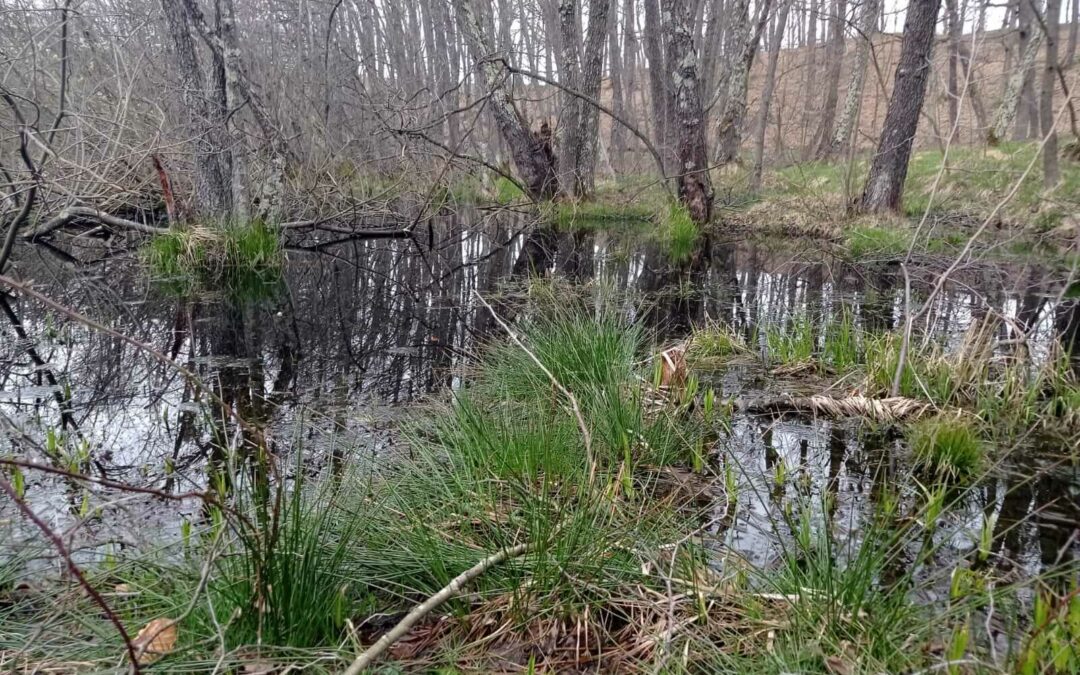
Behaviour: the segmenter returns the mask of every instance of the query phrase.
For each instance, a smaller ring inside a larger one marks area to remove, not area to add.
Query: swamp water
[[[455,220],[434,225],[421,240],[331,241],[306,238],[288,242],[283,286],[256,303],[207,294],[182,302],[149,279],[137,255],[91,246],[78,255],[89,262],[75,266],[39,249],[21,249],[14,270],[44,295],[183,364],[266,431],[267,445],[288,468],[313,475],[345,465],[380,468],[405,451],[394,430],[402,410],[467,385],[470,361],[499,328],[473,295],[480,293],[508,316],[527,301],[529,274],[548,277],[585,295],[616,297],[627,319],[643,325],[659,347],[684,339],[695,326],[722,325],[747,345],[747,357],[696,369],[699,384],[725,398],[824,392],[840,396],[857,388],[856,381],[828,381],[778,369],[766,333],[816,332],[843,314],[867,337],[897,329],[904,314],[904,278],[898,265],[883,261],[842,262],[819,252],[753,242],[712,242],[679,272],[657,247],[598,234],[528,235],[519,223],[468,224]],[[234,424],[213,425],[215,410],[193,404],[183,377],[141,349],[22,296],[11,300],[28,338],[17,338],[6,324],[0,355],[0,454],[26,457],[113,480],[178,492],[202,490],[213,451],[212,426],[236,435]],[[777,564],[798,528],[776,526],[800,512],[833,536],[838,562],[856,545],[887,493],[915,501],[921,488],[916,482],[897,485],[911,457],[900,435],[859,420],[797,415],[754,415],[737,411],[709,454],[728,468],[736,507],[702,533],[719,569],[734,562],[766,569]],[[947,597],[950,570],[977,551],[988,527],[992,532],[992,561],[1006,577],[1020,579],[1055,569],[1072,569],[1080,551],[1080,481],[1075,440],[1033,437],[993,450],[994,468],[963,493],[933,536],[937,552],[923,575],[941,580],[924,588]],[[161,551],[184,536],[185,524],[201,518],[198,500],[172,501],[80,484],[26,470],[26,499],[67,542],[79,562]],[[991,313],[1005,318],[996,337],[1008,345],[1011,325],[1023,326],[1032,358],[1046,358],[1056,340],[1077,336],[1080,312],[1041,271],[1023,267],[972,264],[959,270],[921,325],[938,342],[956,349],[971,325]],[[6,500],[0,503],[0,558],[8,580],[55,574],[60,566],[54,550]],[[933,284],[941,265],[911,265],[911,283],[917,297]],[[62,429],[56,395],[70,398],[68,428]],[[718,514],[727,508],[726,490],[713,490]],[[31,344],[47,366],[37,366],[25,353]],[[58,385],[49,386],[44,370],[57,374]]]

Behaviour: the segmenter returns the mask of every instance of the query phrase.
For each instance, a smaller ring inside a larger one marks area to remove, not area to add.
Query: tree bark
[[[936,20],[941,0],[913,0],[909,5],[904,27],[900,58],[895,77],[895,81],[878,147],[860,202],[860,209],[865,212],[899,211],[911,152],[920,117],[930,71]]]
[[[770,40],[767,69],[766,73],[756,131],[754,166],[751,179],[751,189],[755,191],[761,187],[764,158],[765,141],[768,122],[769,111],[776,84],[776,74],[780,49],[788,17],[793,0],[782,0],[776,19],[776,25]]]
[[[1077,49],[1078,37],[1080,37],[1080,0],[1071,0],[1071,10],[1068,40],[1065,57],[1064,58],[1063,68],[1067,68],[1073,65]]]
[[[853,139],[853,134],[857,127],[866,73],[868,67],[873,38],[877,31],[879,4],[878,0],[864,0],[859,28],[861,33],[856,53],[856,60],[853,66],[846,95],[845,103],[832,138],[830,154],[834,156],[845,153]]]
[[[1043,73],[1039,114],[1040,118],[1040,130],[1045,139],[1043,150],[1043,158],[1044,188],[1048,190],[1056,186],[1060,179],[1058,160],[1058,147],[1055,126],[1056,116],[1053,109],[1054,92],[1058,73],[1058,52],[1060,0],[1047,0],[1043,24],[1046,35],[1046,62]]]
[[[809,21],[807,41],[808,61],[806,67],[806,75],[803,95],[804,99],[802,117],[800,127],[803,159],[809,159],[813,149],[812,143],[807,142],[806,134],[809,129],[816,89],[817,65],[817,48],[818,10],[821,0],[810,0],[809,11]]]
[[[613,15],[609,21],[609,29],[608,33],[609,71],[612,94],[612,109],[619,117],[625,117],[627,108],[623,77],[622,56],[619,37],[619,23],[616,12],[612,12]],[[622,126],[614,122],[611,126],[608,144],[613,166],[621,167],[624,153],[624,136]]]
[[[712,212],[713,190],[708,172],[704,114],[697,72],[697,55],[692,34],[693,5],[691,0],[662,0],[668,64],[671,68],[669,75],[672,83],[670,104],[672,116],[676,123],[678,173],[676,178],[679,198],[695,223],[704,224],[711,219]]]
[[[489,106],[501,136],[508,146],[518,172],[531,198],[538,201],[551,199],[557,193],[558,185],[553,158],[543,134],[533,134],[526,117],[516,106],[511,93],[506,87],[507,73],[500,60],[492,58],[494,51],[490,46],[488,38],[470,0],[455,0],[455,4],[459,28],[468,45],[478,74],[489,93]]]
[[[558,124],[557,170],[560,189],[564,195],[573,196],[578,192],[578,155],[582,141],[582,119],[584,108],[580,98],[564,90],[560,95],[560,114]],[[578,28],[579,12],[577,0],[558,0],[559,32],[561,40],[560,83],[573,92],[581,91],[581,42]]]

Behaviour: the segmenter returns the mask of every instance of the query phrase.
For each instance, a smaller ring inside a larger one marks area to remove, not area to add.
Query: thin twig
[[[525,554],[530,548],[529,543],[523,543],[489,556],[456,577],[438,592],[413,609],[396,625],[373,645],[357,657],[344,673],[344,675],[357,675],[366,669],[395,642],[402,637],[417,623],[438,606],[459,592],[468,583],[492,567],[505,561]]]
[[[40,519],[6,479],[0,475],[0,490],[7,494],[22,514],[29,520],[47,537],[64,560],[70,572],[91,598],[102,610],[124,642],[130,661],[131,671],[136,675],[140,672],[140,668],[136,649],[128,633],[120,620],[97,590],[88,582],[81,570],[72,559],[70,552],[61,539],[44,521]]]
[[[518,336],[483,298],[474,288],[473,293],[476,298],[490,313],[495,321],[544,373],[552,383],[569,401],[581,432],[585,446],[586,459],[589,466],[589,482],[592,483],[596,469],[595,459],[593,455],[591,434],[586,423],[577,399],[566,387],[562,385],[548,368],[541,361],[523,342]]]

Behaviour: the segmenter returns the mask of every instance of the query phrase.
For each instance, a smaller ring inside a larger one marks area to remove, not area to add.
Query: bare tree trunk
[[[570,90],[561,92],[560,97],[561,112],[558,122],[557,168],[559,187],[563,194],[572,196],[578,193],[578,155],[582,141],[582,128],[581,119],[584,112],[584,103],[571,92],[581,92],[581,46],[577,0],[559,0],[558,10],[559,20],[559,33],[561,38],[560,83]]]
[[[868,67],[873,38],[877,31],[879,4],[878,0],[864,0],[859,28],[861,33],[856,53],[856,60],[853,66],[846,95],[845,103],[832,138],[830,154],[834,156],[845,153],[853,139],[853,133],[857,126],[866,74]]]
[[[717,144],[714,160],[719,167],[738,160],[742,137],[742,129],[747,107],[747,93],[750,71],[769,17],[772,0],[762,0],[756,23],[752,26],[749,19],[748,0],[740,0],[740,4],[747,8],[745,12],[739,15],[740,21],[735,32],[734,39],[739,49],[731,66],[724,106],[717,125]]]
[[[1035,17],[1037,10],[1034,4],[1039,0],[1020,0],[1018,37],[1019,41],[1018,52],[1024,55],[1021,64],[1023,75],[1019,92],[1019,103],[1013,135],[1013,140],[1024,140],[1032,138],[1038,130],[1038,102],[1035,92],[1035,83],[1036,79],[1035,62],[1038,52],[1038,47],[1044,36],[1035,24]],[[1035,42],[1034,51],[1029,62],[1027,56]]]
[[[1078,37],[1080,34],[1080,0],[1071,0],[1071,10],[1069,32],[1065,58],[1064,59],[1063,68],[1067,68],[1073,65],[1077,49]]]
[[[963,28],[962,19],[958,10],[957,0],[945,0],[946,10],[946,27],[948,38],[947,82],[948,110],[948,123],[947,128],[951,130],[956,126],[959,118],[959,108],[960,92],[958,74],[960,66],[960,54]],[[959,140],[959,128],[957,127],[957,140]]]
[[[1040,108],[1040,132],[1046,138],[1043,148],[1043,156],[1044,188],[1048,190],[1056,186],[1060,179],[1057,137],[1054,129],[1056,116],[1053,109],[1054,90],[1058,73],[1058,46],[1060,15],[1060,0],[1047,0],[1044,21],[1046,36],[1046,61],[1042,81]]]
[[[230,216],[230,177],[221,165],[221,149],[213,141],[220,131],[211,124],[214,117],[209,104],[208,94],[195,48],[192,20],[184,3],[171,0],[161,0],[168,31],[172,42],[173,54],[182,92],[184,119],[183,127],[187,128],[197,147],[192,154],[194,166],[194,202],[191,209],[194,214],[218,218]]]
[[[1021,94],[1027,74],[1033,67],[1038,53],[1042,38],[1042,31],[1037,31],[1025,44],[1025,49],[1021,55],[1016,67],[1010,75],[1006,87],[1002,101],[996,112],[987,140],[990,145],[995,145],[1006,137],[1016,118],[1020,104]]]
[[[624,95],[626,102],[626,108],[631,118],[635,118],[635,93],[637,89],[637,67],[639,46],[636,31],[636,13],[634,0],[626,0],[624,7],[624,18],[623,51],[622,66],[625,77]]]
[[[665,59],[662,42],[662,28],[658,0],[643,0],[645,8],[645,24],[643,45],[648,63],[647,69],[649,80],[655,144],[659,149],[664,162],[665,172],[669,172],[674,166],[673,141],[667,103],[671,95],[665,74],[669,72]]]
[[[817,63],[817,44],[818,10],[821,0],[810,0],[808,37],[807,42],[807,48],[809,55],[806,67],[806,77],[803,94],[804,101],[802,118],[800,128],[801,137],[800,142],[804,145],[803,158],[808,160],[813,148],[812,143],[808,143],[806,138],[807,130],[809,129],[816,89]]]
[[[704,40],[701,50],[701,68],[700,79],[704,91],[715,91],[717,63],[722,54],[725,37],[724,32],[725,23],[722,19],[726,12],[725,0],[704,0],[703,4],[708,4],[708,14],[704,31]]]
[[[608,49],[609,55],[609,70],[612,94],[612,108],[616,115],[625,119],[627,115],[626,93],[624,89],[622,59],[619,37],[619,24],[617,11],[612,11],[613,15],[609,21]],[[621,167],[623,162],[624,146],[624,137],[622,125],[612,122],[609,137],[609,149],[613,167]]]
[[[930,71],[936,21],[941,0],[912,0],[909,5],[904,27],[900,58],[896,72],[894,86],[879,143],[860,202],[860,209],[865,212],[899,211],[912,146],[917,129]]]
[[[713,190],[708,172],[704,114],[701,101],[700,84],[697,77],[697,56],[692,33],[693,8],[691,0],[662,0],[667,53],[667,63],[671,66],[672,94],[670,101],[673,119],[677,122],[677,154],[678,167],[677,184],[680,201],[685,205],[691,218],[699,224],[709,222],[712,214]]]
[[[835,0],[832,9],[833,14],[830,19],[830,29],[829,42],[826,49],[826,57],[828,68],[825,84],[825,98],[819,123],[815,155],[820,159],[828,158],[831,150],[839,93],[839,85],[845,49],[845,35],[847,0]]]
[[[764,151],[769,112],[775,89],[779,53],[785,30],[788,16],[793,0],[781,0],[774,30],[770,41],[767,68],[756,130],[756,135],[753,172],[751,179],[751,189],[755,191],[759,189],[761,185],[764,159]]]
[[[609,16],[610,0],[590,0],[589,20],[586,36],[582,76],[582,93],[595,101],[600,98],[606,38],[609,31]],[[576,192],[579,196],[591,193],[595,185],[595,169],[598,151],[599,129],[599,110],[594,106],[585,104],[582,100],[579,118],[582,129],[578,158]]]
[[[516,107],[511,93],[506,87],[507,73],[500,60],[492,58],[494,54],[479,18],[475,12],[471,0],[455,0],[459,28],[470,49],[478,74],[482,79],[489,93],[489,105],[501,136],[508,146],[519,174],[530,196],[537,200],[551,199],[557,193],[558,183],[552,154],[548,148],[549,140],[542,134],[534,135],[525,116]]]
[[[226,127],[230,111],[240,110],[244,100],[241,88],[242,65],[240,59],[240,53],[235,28],[235,12],[232,0],[216,0],[215,6],[218,23],[218,29],[222,42],[222,48],[220,58],[215,50],[215,66],[219,60],[224,81],[224,104],[220,108],[220,123],[223,131]],[[230,152],[222,157],[232,176],[231,185],[232,189],[231,202],[234,217],[241,222],[248,220],[250,216],[249,211],[247,161],[243,154],[243,139],[234,121],[236,133],[231,136]]]

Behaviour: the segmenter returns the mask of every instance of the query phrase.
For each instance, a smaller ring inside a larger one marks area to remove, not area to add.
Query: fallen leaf
[[[678,387],[686,383],[687,376],[687,367],[685,357],[687,346],[683,344],[679,344],[660,353],[661,364],[660,387]]]
[[[835,675],[850,675],[854,672],[852,666],[845,660],[838,656],[828,656],[825,660],[825,664],[829,672]]]
[[[148,665],[173,651],[177,642],[178,636],[176,621],[171,619],[159,618],[151,621],[139,631],[132,643],[135,648],[139,665]]]

